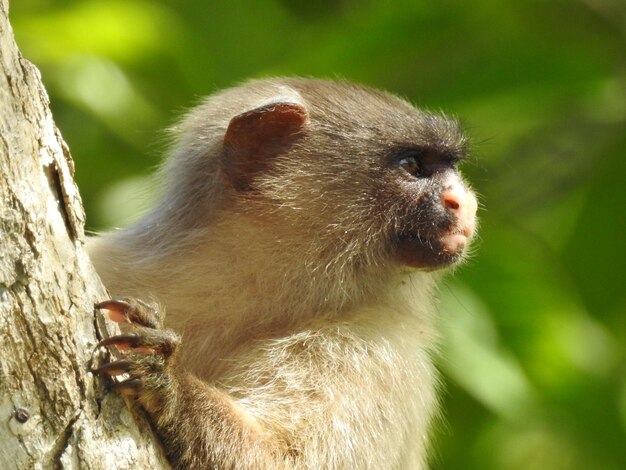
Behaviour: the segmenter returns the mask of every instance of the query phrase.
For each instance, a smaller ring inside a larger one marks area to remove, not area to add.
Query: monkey
[[[432,358],[438,337],[433,306],[437,283],[446,269],[462,262],[476,230],[477,199],[456,168],[469,152],[469,142],[458,122],[442,114],[421,110],[393,94],[344,81],[292,77],[253,80],[210,96],[175,127],[175,143],[161,170],[163,189],[160,202],[130,227],[96,236],[87,243],[91,259],[113,298],[96,305],[126,329],[99,344],[124,351],[122,359],[108,361],[96,371],[114,381],[113,388],[136,399],[148,414],[174,469],[427,469],[429,429],[438,412],[437,377]]]

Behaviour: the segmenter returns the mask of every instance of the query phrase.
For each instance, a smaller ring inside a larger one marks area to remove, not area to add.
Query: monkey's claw
[[[102,310],[103,309],[108,311],[110,319],[118,323],[133,323],[150,328],[159,328],[161,324],[158,308],[154,305],[150,305],[138,299],[111,299],[96,304],[94,308]]]
[[[96,373],[103,374],[110,376],[115,376],[127,373],[129,373],[133,366],[133,362],[129,360],[121,360],[108,363],[95,370]]]
[[[138,326],[134,326],[135,333],[124,334],[106,338],[98,343],[97,347],[114,345],[119,349],[123,351],[131,351],[147,354],[159,354],[166,358],[171,356],[174,352],[179,342],[179,338],[172,330],[154,330],[145,328]]]
[[[110,386],[111,389],[116,391],[125,395],[138,395],[142,391],[143,387],[143,381],[140,379],[130,379],[125,381],[116,383]]]
[[[125,335],[120,335],[107,338],[99,342],[96,346],[97,348],[112,345],[114,345],[121,349],[130,349],[135,348],[141,345],[141,341],[139,336],[135,334],[127,334]]]

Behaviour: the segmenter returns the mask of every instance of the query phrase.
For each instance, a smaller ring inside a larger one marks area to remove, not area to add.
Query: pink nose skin
[[[472,235],[475,229],[475,216],[477,208],[477,201],[473,194],[462,185],[457,182],[442,192],[441,199],[443,206],[450,212],[456,215],[458,225],[464,236],[468,237]]]

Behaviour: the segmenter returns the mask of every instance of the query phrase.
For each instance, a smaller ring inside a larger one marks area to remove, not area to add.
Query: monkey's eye
[[[407,154],[401,158],[398,162],[399,166],[405,171],[411,175],[416,177],[421,175],[421,167],[418,158],[418,154]]]

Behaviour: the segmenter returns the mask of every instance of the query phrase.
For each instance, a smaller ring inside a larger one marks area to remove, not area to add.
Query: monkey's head
[[[220,186],[221,205],[253,222],[275,238],[277,246],[300,250],[303,262],[327,271],[332,267],[399,266],[430,270],[446,267],[461,259],[475,230],[476,199],[461,178],[456,165],[466,156],[467,142],[458,124],[444,116],[418,110],[402,99],[386,93],[347,83],[304,79],[275,79],[251,82],[212,97],[187,121],[186,126],[194,135],[212,135],[217,142],[213,150],[202,152],[201,158],[213,158],[217,175],[211,184]],[[189,178],[198,178],[207,168],[192,164]]]

